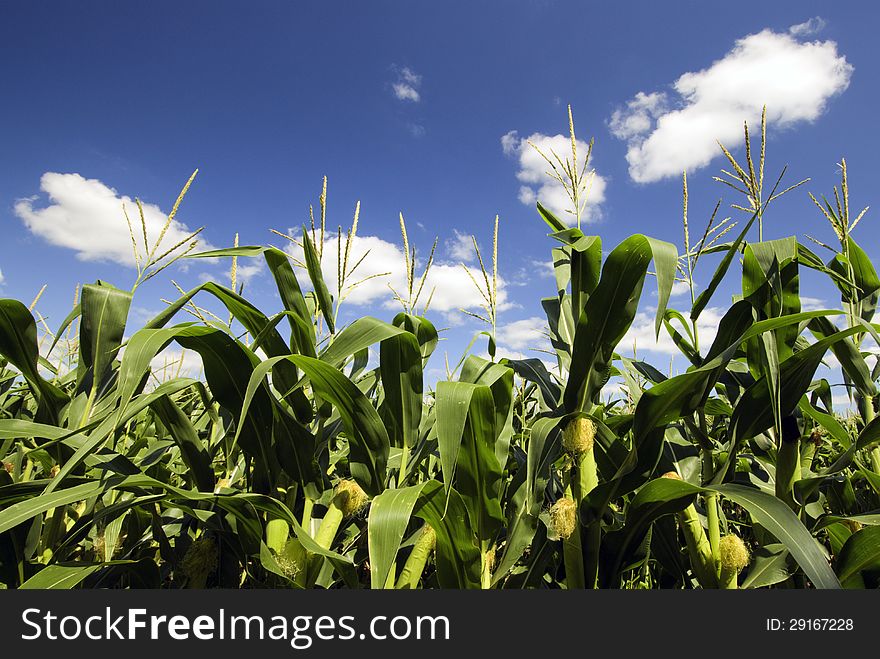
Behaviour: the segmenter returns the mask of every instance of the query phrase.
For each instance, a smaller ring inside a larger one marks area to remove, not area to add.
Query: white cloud
[[[536,132],[527,138],[520,138],[518,131],[511,131],[501,137],[502,150],[505,154],[516,159],[519,166],[516,176],[521,183],[518,198],[523,204],[532,206],[538,201],[568,224],[574,225],[576,221],[572,211],[572,204],[563,186],[546,173],[551,169],[545,160],[529,143],[535,144],[547,157],[553,159],[553,152],[563,159],[571,157],[571,143],[569,137],[561,134],[550,136]],[[589,222],[598,220],[601,215],[599,206],[605,198],[606,179],[593,171],[590,179],[582,221]],[[577,139],[578,173],[582,170],[588,147],[587,143]]]
[[[610,132],[626,142],[630,176],[637,182],[653,182],[705,166],[721,153],[716,140],[733,149],[743,143],[743,120],[753,126],[760,121],[762,107],[766,104],[768,121],[782,127],[816,120],[825,110],[828,100],[847,89],[853,70],[833,41],[802,42],[798,38],[812,33],[820,27],[819,21],[811,20],[783,34],[767,29],[738,40],[729,52],[706,69],[682,74],[673,84],[673,92],[638,93],[622,108],[614,112],[609,121]]]
[[[247,285],[253,278],[262,274],[265,268],[265,261],[258,258],[239,258],[237,262],[236,275],[237,284],[243,283]]]
[[[682,295],[689,294],[690,290],[690,286],[689,282],[680,280],[676,280],[673,284],[672,289],[670,295],[672,297],[677,297]],[[696,282],[694,283],[695,289],[698,289]],[[656,296],[656,290],[655,293]]]
[[[543,278],[555,278],[555,263],[551,260],[544,261],[540,260],[532,260],[531,264],[534,268],[536,273]]]
[[[403,250],[395,244],[376,236],[358,235],[353,240],[349,258],[349,267],[366,255],[348,279],[346,285],[365,280],[355,288],[347,292],[344,304],[363,305],[377,304],[387,308],[398,308],[399,304],[393,300],[390,286],[401,295],[406,296],[406,271]],[[450,312],[462,308],[472,310],[480,307],[483,300],[462,264],[435,261],[430,270],[419,300],[418,308],[421,309],[434,289],[429,309],[440,312]],[[337,289],[338,237],[332,237],[325,240],[322,271],[329,290],[335,297]],[[513,307],[508,300],[505,281],[499,276],[498,289],[498,311]],[[303,260],[301,248],[290,243],[286,251],[299,261]],[[469,268],[470,273],[478,282],[482,281],[482,275],[478,269]],[[416,276],[420,277],[425,263],[417,263]]]
[[[619,109],[614,112],[610,120],[610,127],[613,134],[620,139],[629,140],[636,138],[651,130],[653,123],[658,117],[667,112],[667,98],[664,92],[655,92],[648,94],[639,91],[632,100],[627,102],[625,109]]]
[[[416,73],[411,69],[407,67],[397,69],[397,80],[392,85],[393,91],[397,99],[405,101],[418,102],[421,100],[419,89],[422,80],[422,76]]]
[[[826,27],[826,22],[823,18],[816,16],[802,23],[790,26],[789,31],[790,34],[796,37],[803,37],[812,36],[822,31]]]
[[[536,348],[549,348],[549,341],[547,337],[547,322],[545,318],[535,316],[515,321],[498,326],[496,330],[496,342],[514,350],[524,350]]]
[[[85,261],[111,261],[128,266],[135,266],[130,233],[123,212],[123,203],[127,209],[142,255],[144,251],[141,225],[136,204],[130,197],[123,195],[96,179],[87,179],[76,173],[67,174],[48,172],[41,176],[41,189],[49,198],[51,204],[42,208],[35,207],[38,198],[21,199],[14,206],[15,213],[25,224],[28,229],[51,244],[75,250],[78,258]],[[157,205],[144,203],[143,207],[148,239],[152,247],[168,217]],[[189,235],[192,231],[184,224],[174,219],[169,227],[156,253],[160,254]],[[206,242],[200,242],[201,249],[213,249]]]
[[[800,299],[801,307],[801,311],[806,312],[811,311],[822,310],[827,308],[825,301],[823,299],[806,296],[801,296]]]
[[[446,241],[446,248],[449,258],[466,263],[471,263],[476,261],[476,252],[474,247],[473,238],[470,234],[460,232],[456,229],[453,229],[454,233],[454,237]]]
[[[671,338],[665,328],[661,328],[659,340],[655,340],[654,319],[653,309],[651,313],[640,311],[636,316],[633,323],[619,345],[617,351],[624,356],[631,356],[634,345],[637,354],[647,352],[671,355],[680,355],[680,351]],[[705,308],[700,316],[697,324],[701,349],[705,353],[714,340],[717,333],[718,325],[726,310],[716,307]],[[686,339],[688,334],[677,323],[672,324]]]
[[[2,270],[0,270],[0,284],[1,284],[5,281],[5,277],[3,274]]]

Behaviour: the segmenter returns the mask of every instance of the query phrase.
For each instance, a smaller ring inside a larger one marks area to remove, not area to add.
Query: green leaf
[[[861,395],[868,397],[877,395],[877,390],[869,368],[863,356],[851,339],[846,338],[831,345],[831,350],[840,363],[841,367]],[[811,321],[808,327],[818,339],[823,339],[833,335],[839,329],[826,318],[816,318]]]
[[[809,387],[816,370],[825,354],[832,345],[858,332],[861,328],[850,328],[836,333],[818,341],[807,348],[796,353],[782,363],[779,370],[780,392],[780,407],[782,416],[786,416],[794,410]],[[728,464],[734,459],[736,449],[744,439],[752,437],[773,425],[773,408],[771,402],[771,386],[768,377],[761,377],[743,393],[734,409],[730,423],[733,442]]]
[[[617,576],[622,566],[628,565],[644,539],[654,521],[665,515],[682,511],[693,502],[703,489],[681,480],[668,478],[658,478],[648,482],[640,489],[631,502],[627,511],[626,525],[620,530],[609,534],[606,538],[606,551],[615,557],[611,574]]]
[[[92,388],[97,391],[102,387],[109,373],[112,364],[122,344],[125,331],[127,317],[132,298],[132,294],[100,281],[98,283],[83,286],[80,303],[81,309],[81,318],[79,334],[80,357],[78,365],[78,382],[81,384],[87,370],[91,369],[93,381]]]
[[[562,231],[567,228],[566,224],[561,221],[557,217],[538,202],[537,203],[537,209],[543,220],[555,231]]]
[[[67,401],[67,396],[60,389],[43,379],[40,375],[37,367],[39,355],[35,320],[25,305],[15,299],[1,299],[0,304],[0,354],[21,372],[34,394],[39,397],[39,407],[36,420],[56,424],[59,419],[60,410]]]
[[[371,588],[384,588],[391,566],[395,560],[405,532],[413,516],[421,518],[431,525],[437,535],[436,556],[437,577],[441,588],[480,588],[480,553],[476,546],[465,506],[457,492],[453,489],[445,496],[443,487],[439,482],[432,480],[418,485],[384,492],[372,501],[368,523],[368,534],[371,571]]]
[[[777,543],[772,543],[757,549],[754,553],[750,568],[740,584],[741,589],[753,589],[767,587],[784,581],[792,574],[788,566],[789,558],[789,552],[784,545]]]
[[[880,569],[880,526],[871,526],[862,529],[851,535],[842,548],[836,562],[837,574],[840,580],[847,588],[859,582],[855,579],[864,570],[871,570]]]
[[[102,482],[91,482],[41,495],[12,505],[0,511],[0,534],[49,510],[93,497],[111,489],[121,481],[117,476]],[[0,500],[2,500],[3,488],[0,488]]]
[[[513,434],[512,422],[513,404],[513,370],[505,364],[494,363],[474,355],[469,355],[465,361],[461,369],[460,381],[488,386],[491,391],[494,409],[494,451],[499,464],[504,465],[507,461],[511,439]]]
[[[571,283],[571,305],[575,319],[579,318],[589,297],[594,291],[599,282],[601,273],[602,241],[598,236],[585,236],[579,228],[568,228],[551,235],[552,237],[564,243],[568,249],[563,251],[559,264],[554,265],[559,290],[564,291],[566,281]]]
[[[474,541],[474,535],[466,506],[458,492],[453,489],[446,493],[440,483],[432,480],[421,485],[422,494],[416,507],[414,514],[431,525],[437,536],[435,555],[438,582],[441,588],[467,589],[480,587],[481,554]]]
[[[367,527],[369,552],[371,589],[384,589],[392,565],[395,560],[406,529],[410,522],[415,506],[422,492],[423,485],[387,490],[371,501]]]
[[[76,566],[55,565],[48,565],[26,581],[20,585],[20,589],[37,589],[41,590],[52,589],[72,589],[88,576],[104,566],[100,564],[96,565]]]
[[[302,240],[305,263],[309,277],[312,283],[317,301],[330,333],[335,333],[335,326],[332,299],[323,277],[320,258],[305,226],[302,226]]]
[[[415,447],[422,415],[423,396],[422,353],[415,335],[405,332],[383,340],[380,345],[380,364],[379,368],[384,396],[379,412],[389,433],[392,446],[409,448]]]
[[[692,307],[691,314],[691,320],[696,321],[711,299],[727,272],[736,254],[740,251],[740,247],[748,232],[758,217],[758,213],[754,213],[738,236],[728,247],[724,256],[718,265],[708,286],[697,298]]]
[[[658,306],[655,330],[659,332],[672,283],[677,255],[674,246],[638,234],[626,239],[611,252],[605,262],[599,283],[587,302],[578,322],[573,342],[571,365],[564,395],[565,408],[567,412],[587,411],[608,378],[615,348],[631,325],[637,311],[639,299],[649,264],[653,257],[658,271]]]
[[[459,492],[467,507],[478,538],[482,541],[490,539],[503,522],[500,500],[502,469],[495,452],[495,406],[489,386],[458,382],[438,382],[436,396],[436,424],[441,463],[445,485],[449,491],[453,487]]]
[[[130,404],[115,413],[108,413],[104,416],[93,420],[90,424],[81,429],[82,431],[91,430],[87,438],[83,439],[73,455],[66,460],[57,475],[49,482],[43,493],[47,494],[60,487],[74,470],[91,456],[99,451],[100,447],[107,442],[109,437],[161,396],[174,394],[198,384],[195,380],[183,378],[176,378],[160,385],[150,393],[141,395]],[[52,441],[64,441],[67,437],[61,436]],[[70,438],[74,439],[78,433],[70,433]]]
[[[151,330],[164,327],[179,310],[200,291],[209,293],[222,303],[234,318],[240,322],[255,339],[255,343],[250,346],[252,353],[261,347],[269,357],[291,354],[291,350],[274,326],[281,318],[271,321],[249,301],[229,289],[211,282],[207,282],[191,290],[182,296],[161,313],[145,325],[144,329]],[[304,393],[296,388],[299,377],[294,366],[286,362],[280,365],[273,382],[276,389],[283,394],[300,418],[307,422],[311,420],[311,406]],[[314,346],[309,343],[311,335],[308,329],[304,325],[308,324],[298,314],[284,314],[293,319],[302,336],[303,345],[299,346],[304,355],[314,355]],[[141,363],[137,372],[145,373],[145,365]],[[130,348],[137,333],[126,347],[126,351]]]
[[[300,354],[315,357],[315,331],[312,319],[288,256],[282,251],[274,247],[252,246],[242,246],[237,248],[228,248],[187,255],[187,258],[208,258],[241,256],[254,257],[262,254],[274,279],[285,310],[289,312],[288,316],[291,332],[293,348]]]
[[[405,334],[406,330],[368,316],[357,319],[334,336],[329,346],[319,354],[319,358],[334,367],[341,368],[348,358],[364,349],[393,337]]]
[[[250,376],[242,399],[241,416],[246,415],[262,386],[267,373],[281,360],[289,360],[298,366],[309,379],[316,394],[336,407],[344,425],[349,443],[349,463],[351,475],[368,494],[375,496],[384,491],[390,443],[387,432],[378,413],[364,394],[339,370],[320,360],[298,355],[275,357],[263,361],[255,368]]]
[[[197,488],[201,491],[209,492],[213,491],[215,483],[213,470],[211,466],[211,456],[199,438],[197,432],[189,418],[168,396],[162,396],[154,401],[151,406],[157,414],[173,439],[180,449],[182,457]]]
[[[545,405],[548,409],[554,409],[558,406],[561,393],[561,389],[542,361],[536,358],[518,360],[512,359],[503,359],[502,363],[512,368],[514,372],[522,378],[538,386]]]

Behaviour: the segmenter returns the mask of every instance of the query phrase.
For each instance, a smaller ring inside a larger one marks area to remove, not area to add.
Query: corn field
[[[473,281],[485,299],[484,357],[468,353],[437,383],[425,376],[441,335],[430,317],[430,293],[424,286],[431,259],[418,259],[401,217],[408,289],[394,292],[402,310],[391,318],[362,317],[340,327],[339,308],[356,279],[359,255],[349,251],[358,223],[339,233],[339,283],[332,292],[321,271],[326,230],[326,186],[317,211],[294,240],[301,260],[273,246],[238,246],[197,254],[193,236],[163,255],[140,239],[137,216],[128,219],[139,276],[130,290],[99,281],[81,287],[74,309],[58,328],[49,328],[32,304],[0,299],[0,579],[5,588],[385,588],[523,589],[876,588],[880,580],[880,424],[876,415],[878,326],[872,323],[880,291],[878,273],[851,233],[864,215],[851,210],[844,161],[840,188],[816,200],[816,227],[830,224],[839,245],[788,237],[764,240],[766,220],[782,194],[806,194],[800,185],[764,177],[764,125],[759,157],[748,136],[743,162],[725,150],[731,169],[717,178],[742,196],[738,222],[713,216],[698,230],[689,219],[684,178],[684,245],[636,234],[610,248],[580,225],[591,172],[579,169],[572,122],[572,155],[542,154],[572,200],[572,218],[559,218],[539,204],[537,220],[547,224],[555,278],[542,301],[553,360],[496,358],[497,244]],[[208,282],[185,292],[139,329],[126,325],[136,288],[179,258],[229,258],[231,283]],[[623,340],[644,301],[656,306],[654,330],[671,336],[686,367],[673,375],[634,356]],[[235,280],[236,262],[262,258],[275,282],[280,311],[266,314],[247,299]],[[805,268],[828,278],[840,293],[840,309],[803,311],[798,278]],[[697,324],[711,300],[717,305],[722,281],[742,284],[724,312],[712,341],[701,341]],[[150,365],[170,345],[199,355],[204,369],[199,379]],[[829,379],[816,376],[823,364],[837,368],[852,405],[835,410]],[[689,311],[669,305],[675,283],[689,287]],[[696,287],[694,272],[709,285]]]

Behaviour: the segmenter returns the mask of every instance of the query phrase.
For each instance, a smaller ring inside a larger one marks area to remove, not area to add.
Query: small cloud
[[[506,156],[513,156],[517,151],[521,141],[519,138],[518,131],[512,130],[501,137],[502,150]]]
[[[5,277],[1,269],[0,272],[0,284],[3,284],[5,280]]]
[[[539,276],[546,278],[551,278],[555,277],[555,269],[554,262],[551,260],[544,261],[538,260],[532,260],[531,265],[536,269]]]
[[[782,127],[815,121],[824,113],[829,99],[841,93],[848,87],[854,68],[838,50],[835,41],[804,41],[800,39],[821,29],[824,20],[812,19],[781,33],[767,29],[737,40],[732,49],[704,70],[683,73],[672,85],[672,91],[640,92],[611,115],[608,124],[613,135],[626,142],[630,177],[636,182],[647,183],[681,175],[682,170],[692,171],[706,166],[721,154],[717,141],[731,149],[744,144],[743,120],[753,125],[760,121],[762,109],[766,105],[768,121]]]
[[[519,350],[548,347],[547,322],[545,318],[535,316],[515,321],[499,326],[496,330],[496,340],[498,344],[506,346],[510,349]]]
[[[237,262],[236,277],[237,282],[247,284],[255,277],[261,275],[264,271],[265,261],[253,258],[239,258]]]
[[[549,165],[535,147],[552,159],[554,153],[562,158],[571,157],[571,137],[559,134],[552,136],[536,133],[522,139],[515,129],[502,136],[500,140],[504,154],[517,160],[519,167],[516,176],[521,183],[518,198],[522,204],[532,206],[538,201],[562,220],[571,225],[575,224],[575,217],[570,200],[564,186],[548,175]],[[601,216],[600,204],[604,201],[607,181],[593,170],[586,174],[590,177],[582,220],[586,222],[597,221]],[[583,159],[589,148],[587,143],[577,139],[578,171],[582,170],[585,164]]]
[[[677,297],[686,294],[690,292],[690,284],[686,281],[682,281],[678,280],[673,283],[671,293],[671,297]],[[694,285],[696,290],[697,286],[695,281]]]
[[[416,73],[408,67],[398,68],[395,67],[397,74],[397,80],[392,85],[392,89],[397,99],[404,101],[414,102],[418,102],[422,99],[419,90],[422,80],[422,76]]]
[[[407,129],[412,136],[418,138],[425,136],[426,130],[423,125],[414,123],[407,123]]]
[[[135,305],[130,308],[129,315],[129,324],[133,321],[139,326],[145,324],[147,321],[152,319],[159,314],[161,310],[154,309],[147,307],[139,306]]]
[[[816,16],[802,23],[790,26],[789,30],[789,34],[796,37],[806,37],[815,35],[822,31],[826,27],[827,23],[823,18]]]
[[[822,310],[827,308],[825,301],[823,299],[806,296],[800,296],[801,310],[803,312]]]
[[[609,128],[614,136],[624,140],[630,140],[650,130],[655,120],[667,111],[668,100],[665,92],[656,92],[649,94],[638,92],[633,99],[627,102],[625,109],[619,109],[614,112],[609,122]]]
[[[458,231],[457,229],[453,229],[454,233],[454,238],[450,239],[446,242],[446,248],[448,256],[454,260],[466,263],[473,263],[476,259],[476,253],[472,236]]]

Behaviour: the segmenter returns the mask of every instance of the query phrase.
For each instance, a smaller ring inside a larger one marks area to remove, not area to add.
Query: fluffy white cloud
[[[619,109],[614,112],[610,120],[610,127],[614,135],[621,139],[630,140],[638,138],[652,129],[655,120],[667,111],[667,98],[664,92],[655,92],[648,94],[639,91],[626,105],[625,109]]]
[[[514,350],[524,350],[536,348],[549,348],[549,341],[547,337],[547,322],[545,318],[534,316],[528,318],[515,321],[498,326],[496,330],[496,340],[498,344],[506,346]]]
[[[397,70],[397,79],[392,85],[392,89],[397,99],[405,101],[415,102],[419,102],[421,98],[419,91],[422,79],[422,75],[416,74],[411,68],[404,67]]]
[[[454,237],[446,241],[446,248],[449,258],[466,263],[471,263],[476,261],[476,252],[474,247],[473,238],[470,234],[460,232],[456,229],[453,229]]]
[[[50,204],[41,208],[36,206],[37,198],[22,199],[15,204],[14,211],[29,230],[51,244],[75,250],[78,258],[87,261],[110,261],[129,266],[135,266],[130,233],[123,213],[123,203],[127,209],[142,255],[144,251],[141,225],[136,204],[130,197],[123,195],[96,179],[87,179],[76,173],[67,174],[48,172],[41,176],[41,191],[49,197]],[[148,239],[152,248],[168,216],[156,205],[144,203],[143,207]],[[168,228],[156,253],[157,256],[189,235],[192,230],[175,219]],[[201,240],[201,249],[212,249],[210,245]]]
[[[352,242],[349,259],[349,269],[363,257],[363,259],[346,281],[345,303],[356,305],[378,304],[387,308],[396,308],[400,305],[394,300],[391,288],[406,297],[406,270],[403,250],[395,244],[375,236],[357,235]],[[418,308],[421,309],[434,289],[429,309],[441,312],[453,312],[461,308],[472,310],[480,307],[483,300],[462,264],[435,261],[431,267],[419,300]],[[337,291],[338,237],[326,238],[323,254],[322,269],[324,278],[330,292],[335,296]],[[508,300],[505,281],[499,276],[498,289],[498,310],[509,309],[512,305]],[[303,261],[302,249],[290,243],[286,251],[299,262]],[[483,282],[479,269],[467,268],[477,282]],[[425,263],[417,264],[416,276],[420,277]],[[347,289],[356,282],[363,282],[351,290]],[[343,236],[343,251],[346,242]]]
[[[5,277],[3,274],[2,270],[0,270],[0,284],[1,284],[5,281]]]
[[[237,262],[236,277],[238,284],[242,283],[247,284],[255,277],[261,275],[265,269],[265,261],[259,258],[239,258]]]
[[[673,284],[672,289],[670,295],[672,297],[676,297],[684,295],[689,294],[690,290],[690,284],[686,281],[676,280]],[[695,281],[695,289],[697,292],[699,288]],[[654,291],[655,296],[657,291]]]
[[[625,356],[631,356],[634,346],[637,354],[647,352],[671,355],[679,355],[680,351],[671,338],[665,328],[661,328],[659,340],[655,339],[654,320],[653,308],[649,314],[647,310],[638,312],[630,328],[618,346],[618,352]],[[714,340],[717,333],[718,325],[726,310],[715,307],[705,308],[700,316],[697,324],[701,349],[704,353]],[[675,322],[673,326],[687,339],[687,333]]]
[[[682,74],[672,85],[674,92],[640,92],[623,107],[614,112],[609,121],[610,132],[626,142],[630,176],[637,182],[653,182],[705,166],[720,153],[716,140],[733,149],[743,143],[743,120],[754,126],[760,121],[762,107],[766,104],[768,121],[782,127],[816,120],[825,110],[828,100],[848,88],[853,69],[832,40],[807,42],[800,40],[821,28],[820,20],[812,19],[783,33],[766,29],[738,40],[729,52],[706,69]]]
[[[569,136],[559,134],[552,136],[536,133],[524,139],[514,130],[501,137],[502,151],[507,155],[516,159],[519,167],[516,175],[521,184],[518,197],[523,204],[532,206],[538,201],[568,224],[574,225],[576,221],[571,201],[562,185],[547,174],[551,168],[546,161],[529,143],[533,144],[552,160],[554,153],[564,160],[571,157],[571,144]],[[601,214],[599,205],[605,200],[606,179],[592,170],[589,181],[582,221],[589,222],[598,220]],[[577,139],[578,173],[582,171],[588,148],[587,143]]]

